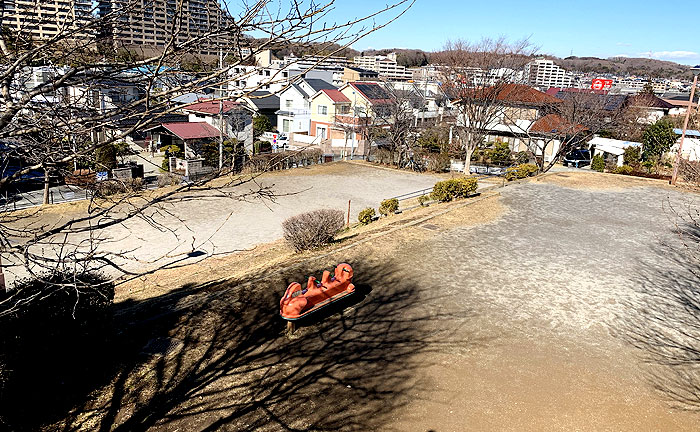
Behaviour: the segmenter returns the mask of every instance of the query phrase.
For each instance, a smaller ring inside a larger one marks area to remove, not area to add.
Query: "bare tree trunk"
[[[465,146],[465,157],[464,174],[469,176],[470,172],[470,167],[471,157],[475,149],[475,145],[472,144],[473,136],[471,133],[467,133],[464,140]]]

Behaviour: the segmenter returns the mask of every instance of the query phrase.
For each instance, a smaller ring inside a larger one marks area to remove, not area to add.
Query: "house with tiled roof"
[[[204,122],[222,131],[224,139],[234,138],[240,142],[244,143],[247,148],[252,148],[253,142],[252,117],[252,112],[243,104],[234,100],[227,100],[205,99],[182,107],[181,111],[187,115],[189,122]]]
[[[309,135],[316,137],[318,145],[327,140],[340,139],[344,140],[347,136],[347,131],[335,127],[336,116],[346,116],[350,114],[351,106],[351,100],[346,97],[343,93],[336,89],[322,89],[315,93],[311,100],[311,118]]]
[[[326,81],[319,79],[309,79],[305,78],[297,82],[291,83],[286,89],[279,93],[280,103],[280,109],[276,112],[278,129],[282,134],[303,133],[309,133],[311,125],[311,98],[318,92],[322,90],[336,90],[337,87]]]

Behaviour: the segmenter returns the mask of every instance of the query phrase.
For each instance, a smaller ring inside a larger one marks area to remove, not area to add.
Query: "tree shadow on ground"
[[[675,407],[681,409],[700,410],[700,277],[698,273],[697,258],[687,246],[693,244],[697,245],[699,240],[698,231],[691,227],[684,227],[690,235],[665,241],[655,248],[656,259],[652,262],[641,262],[633,278],[636,292],[623,302],[625,307],[624,315],[619,317],[619,336],[637,349],[641,359],[646,365],[644,372],[650,384]]]
[[[375,430],[382,427],[424,384],[419,370],[430,365],[430,353],[456,343],[463,346],[472,341],[455,340],[456,327],[470,316],[468,311],[447,313],[439,309],[440,299],[412,279],[411,271],[388,262],[379,265],[353,261],[358,292],[344,302],[327,308],[307,321],[302,321],[293,337],[284,336],[285,323],[279,316],[279,298],[290,281],[304,281],[309,274],[318,274],[325,268],[306,266],[286,275],[256,274],[247,279],[184,287],[174,292],[140,302],[127,302],[115,305],[114,334],[98,347],[101,353],[81,360],[99,361],[99,373],[91,373],[64,384],[62,388],[42,388],[21,400],[33,407],[14,419],[31,429],[48,421],[51,429],[74,430],[219,430],[256,431],[279,430]],[[37,415],[37,410],[63,399],[56,409]],[[62,410],[68,404],[74,407],[67,418]],[[73,368],[82,371],[85,365],[80,361]]]

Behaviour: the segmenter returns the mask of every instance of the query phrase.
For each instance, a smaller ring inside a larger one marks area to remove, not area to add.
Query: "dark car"
[[[589,150],[583,149],[579,149],[571,152],[566,155],[563,159],[563,166],[573,166],[577,168],[585,166],[590,165],[591,161],[591,155]]]

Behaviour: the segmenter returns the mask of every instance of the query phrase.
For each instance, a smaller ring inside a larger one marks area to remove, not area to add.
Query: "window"
[[[285,106],[288,110],[289,109],[293,107],[293,100],[285,100]]]
[[[326,139],[326,133],[327,131],[325,127],[317,127],[316,132],[316,136],[318,136],[322,138],[322,139]]]
[[[339,115],[340,114],[349,114],[350,110],[350,106],[348,105],[341,105],[337,107]]]
[[[291,120],[284,119],[283,122],[283,132],[291,132],[292,122]]]
[[[328,107],[324,105],[318,105],[318,111],[317,113],[321,115],[327,115],[328,113]]]

